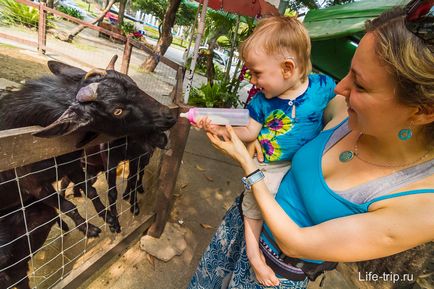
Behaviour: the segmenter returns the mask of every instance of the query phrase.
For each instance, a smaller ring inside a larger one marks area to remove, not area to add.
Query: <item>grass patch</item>
[[[2,43],[0,43],[0,47],[9,48],[18,48],[18,47],[13,45]]]

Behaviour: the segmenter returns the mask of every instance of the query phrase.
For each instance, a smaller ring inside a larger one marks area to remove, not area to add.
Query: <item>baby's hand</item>
[[[207,132],[209,132],[216,135],[222,135],[222,131],[224,130],[224,126],[222,126],[211,124],[211,120],[206,117],[202,117],[204,118],[200,118],[196,123],[196,127],[204,129]]]
[[[246,144],[247,149],[252,158],[256,157],[258,161],[258,162],[262,163],[264,161],[264,157],[261,146],[258,140],[257,139],[254,141]]]

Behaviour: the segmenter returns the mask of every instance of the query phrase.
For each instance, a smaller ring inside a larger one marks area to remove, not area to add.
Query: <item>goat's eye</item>
[[[123,113],[123,109],[121,108],[117,108],[113,111],[113,115],[118,117],[122,115]]]

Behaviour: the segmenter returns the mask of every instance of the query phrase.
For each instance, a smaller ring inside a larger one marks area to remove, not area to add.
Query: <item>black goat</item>
[[[76,131],[84,135],[77,144],[78,147],[85,145],[101,132],[115,137],[139,133],[150,130],[165,131],[175,124],[177,117],[170,110],[139,89],[132,79],[126,75],[113,70],[115,58],[105,70],[92,70],[87,73],[81,69],[53,61],[48,62],[48,66],[55,76],[46,77],[26,83],[21,90],[8,93],[0,99],[0,129],[9,129],[34,125],[39,125],[45,127],[34,135],[42,137],[51,137],[68,134]],[[116,215],[112,215],[101,202],[96,191],[88,181],[83,182],[86,176],[81,168],[80,161],[82,150],[74,152],[17,169],[18,177],[25,176],[18,184],[14,171],[0,172],[0,209],[7,209],[20,204],[20,197],[25,201],[32,198],[42,199],[45,204],[58,208],[58,202],[46,197],[56,193],[50,184],[65,175],[83,190],[87,187],[88,193],[98,213],[109,225],[113,231],[120,231],[119,223]],[[60,210],[71,217],[80,230],[90,236],[98,236],[100,229],[86,222],[79,214],[75,206],[60,195]],[[30,176],[26,176],[30,172],[39,172]]]
[[[126,188],[123,194],[123,199],[129,199],[131,207],[130,210],[134,215],[138,215],[140,211],[137,200],[137,192],[141,193],[145,192],[143,181],[144,169],[148,163],[156,147],[164,149],[168,141],[166,134],[160,131],[152,131],[145,135],[137,135],[124,137],[99,146],[86,149],[86,160],[82,162],[90,179],[96,180],[96,175],[101,172],[106,171],[106,175],[108,186],[108,198],[112,215],[117,216],[116,200],[118,194],[116,184],[116,167],[122,161],[129,160],[129,174]],[[64,176],[61,186],[63,192],[71,180]],[[81,196],[80,190],[74,185],[74,196]]]
[[[52,227],[55,223],[59,224],[63,231],[68,231],[68,226],[59,218],[55,209],[40,202],[34,202],[24,210],[15,210],[8,214],[3,214],[0,218],[0,288],[10,288],[15,287],[19,289],[30,289],[27,275],[28,267],[28,262],[31,257],[30,253],[35,254],[44,244]]]

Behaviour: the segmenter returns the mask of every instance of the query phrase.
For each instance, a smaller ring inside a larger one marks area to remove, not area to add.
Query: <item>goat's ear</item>
[[[64,78],[72,80],[76,82],[80,81],[86,74],[87,73],[83,70],[79,68],[65,64],[61,62],[55,61],[48,61],[48,66],[51,72],[55,75]]]
[[[80,128],[84,127],[90,123],[91,119],[82,115],[79,116],[70,108],[64,112],[58,119],[51,124],[32,134],[38,137],[52,137],[66,135],[72,133],[76,131]]]
[[[95,132],[86,132],[82,138],[76,143],[76,148],[80,148],[84,146],[99,136],[99,134]]]

